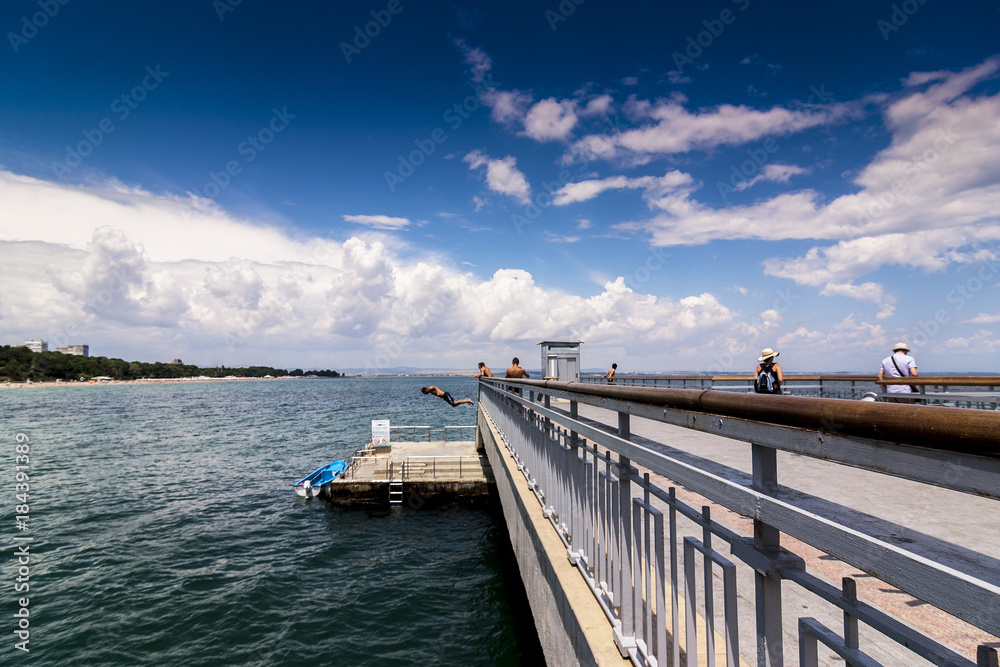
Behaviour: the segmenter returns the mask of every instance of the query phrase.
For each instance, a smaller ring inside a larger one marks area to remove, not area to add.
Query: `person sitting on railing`
[[[602,379],[607,379],[609,384],[615,384],[615,376],[617,368],[617,363],[613,363],[611,368],[602,376]]]
[[[774,351],[770,348],[764,348],[758,360],[760,362],[755,369],[753,386],[755,393],[772,394],[782,394],[781,386],[783,382],[783,376],[780,364],[775,363],[774,360],[780,353]]]
[[[511,367],[506,370],[505,377],[508,378],[530,378],[530,374],[521,367],[520,367],[518,358],[514,356]],[[508,389],[521,396],[521,389],[518,387],[508,387]]]
[[[505,374],[505,378],[530,378],[530,374],[521,367],[519,365],[519,359],[515,356],[512,360],[512,364],[510,368],[508,368]]]
[[[474,405],[472,399],[467,398],[456,401],[449,393],[435,386],[421,388],[421,392],[424,394],[432,394],[441,398],[454,407],[461,404],[467,404]]]
[[[893,348],[893,354],[883,359],[876,378],[881,381],[887,377],[894,378],[912,376],[917,378],[918,374],[915,359],[908,355],[909,351],[908,344],[899,341]],[[899,384],[883,386],[888,393],[913,393],[918,390],[911,385]],[[895,402],[891,397],[889,400]]]

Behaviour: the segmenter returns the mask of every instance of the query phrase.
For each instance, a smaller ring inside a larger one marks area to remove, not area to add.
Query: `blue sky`
[[[1000,4],[983,2],[842,3],[817,7],[746,0],[705,3],[463,3],[411,2],[277,3],[229,0],[163,3],[15,1],[0,8],[0,261],[5,267],[0,300],[0,342],[42,338],[54,345],[89,342],[93,353],[149,361],[180,357],[190,363],[349,368],[505,366],[513,354],[533,362],[540,339],[584,339],[584,368],[619,364],[620,370],[746,372],[764,346],[780,350],[786,370],[873,371],[895,341],[909,341],[922,372],[995,371],[1000,363],[1000,40]]]

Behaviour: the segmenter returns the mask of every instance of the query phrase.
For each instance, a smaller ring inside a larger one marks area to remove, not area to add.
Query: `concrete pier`
[[[475,440],[447,441],[446,440],[393,442],[390,446],[374,448],[369,445],[355,453],[348,462],[350,466],[343,476],[324,488],[322,496],[336,504],[372,504],[381,505],[396,503],[418,508],[429,502],[439,502],[451,499],[487,496],[494,478],[488,462],[478,451]]]

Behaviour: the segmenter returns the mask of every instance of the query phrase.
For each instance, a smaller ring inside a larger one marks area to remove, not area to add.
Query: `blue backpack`
[[[754,391],[757,393],[772,394],[780,394],[781,390],[773,364],[761,365],[761,369],[756,379],[754,385]]]

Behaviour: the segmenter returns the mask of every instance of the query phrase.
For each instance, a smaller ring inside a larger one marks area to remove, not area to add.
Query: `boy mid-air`
[[[462,404],[467,404],[474,405],[474,403],[471,399],[467,398],[456,401],[449,393],[435,386],[421,388],[421,392],[424,394],[432,394],[441,398],[453,407]]]

